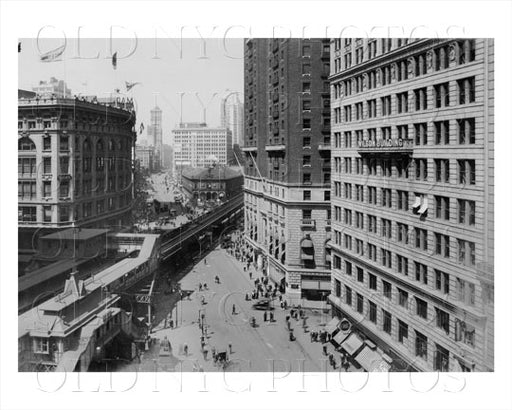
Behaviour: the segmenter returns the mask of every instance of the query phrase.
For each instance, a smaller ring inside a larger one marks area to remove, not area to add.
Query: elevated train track
[[[200,216],[187,224],[161,235],[160,260],[165,261],[175,254],[181,249],[183,244],[193,238],[197,239],[200,234],[211,226],[219,222],[242,210],[243,204],[243,194],[240,194],[206,214]]]

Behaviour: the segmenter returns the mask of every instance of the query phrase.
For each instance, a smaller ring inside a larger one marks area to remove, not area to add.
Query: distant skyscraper
[[[148,128],[148,143],[155,148],[155,155],[157,160],[161,165],[162,161],[163,150],[162,135],[162,110],[157,106],[151,110],[150,124]]]
[[[239,98],[238,93],[232,93],[221,101],[221,127],[224,127],[228,129],[232,132],[232,145],[236,144],[240,145],[243,141],[244,115],[244,106]]]

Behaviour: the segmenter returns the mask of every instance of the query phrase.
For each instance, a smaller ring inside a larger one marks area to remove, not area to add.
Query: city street
[[[252,292],[254,280],[262,275],[253,273],[253,278],[249,280],[249,273],[243,271],[242,264],[224,250],[218,247],[205,258],[200,259],[192,271],[180,281],[181,289],[186,293],[191,292],[190,297],[178,302],[172,310],[172,317],[174,328],[164,328],[165,320],[157,324],[152,337],[158,339],[148,351],[144,353],[139,364],[137,359],[117,370],[132,371],[221,371],[221,367],[216,365],[212,359],[212,348],[218,352],[225,351],[230,359],[225,371],[326,371],[339,371],[340,357],[328,342],[328,351],[333,353],[338,367],[333,370],[322,350],[322,344],[310,341],[310,330],[320,330],[330,319],[330,315],[316,311],[307,311],[307,333],[302,326],[302,320],[290,319],[296,340],[290,341],[285,319],[290,311],[280,308],[278,298],[275,302],[274,322],[263,322],[264,311],[253,310],[254,300],[246,301],[245,294]],[[201,351],[201,331],[198,320],[203,313],[207,331],[205,342],[206,357]],[[170,341],[173,350],[169,356],[159,356],[160,342],[165,338]],[[173,302],[176,298],[175,294],[166,296],[168,301],[164,299],[156,308],[171,311]],[[208,290],[199,290],[199,283],[207,284]],[[250,319],[253,315],[256,320],[256,327],[251,326]],[[220,284],[215,283],[215,275],[220,276]],[[188,348],[188,354],[185,353],[185,344]],[[234,304],[236,313],[232,314]],[[204,296],[205,304],[200,301]]]

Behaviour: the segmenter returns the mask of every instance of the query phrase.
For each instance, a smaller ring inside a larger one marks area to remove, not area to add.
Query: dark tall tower
[[[330,237],[330,190],[331,186],[330,141],[329,45],[328,39],[248,39],[245,44],[245,126],[244,147],[246,166],[245,192],[246,212],[246,238],[251,247],[257,262],[275,282],[282,285],[289,301],[298,304],[310,303],[320,305],[325,302],[330,286],[330,255],[326,248],[326,243]]]

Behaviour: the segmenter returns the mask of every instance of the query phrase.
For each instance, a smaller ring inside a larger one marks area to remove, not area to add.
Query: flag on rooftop
[[[126,88],[127,92],[131,90],[134,86],[140,84],[140,82],[137,82],[131,83],[127,81],[125,81]]]
[[[21,42],[18,42],[18,53],[22,52],[21,51]]]

